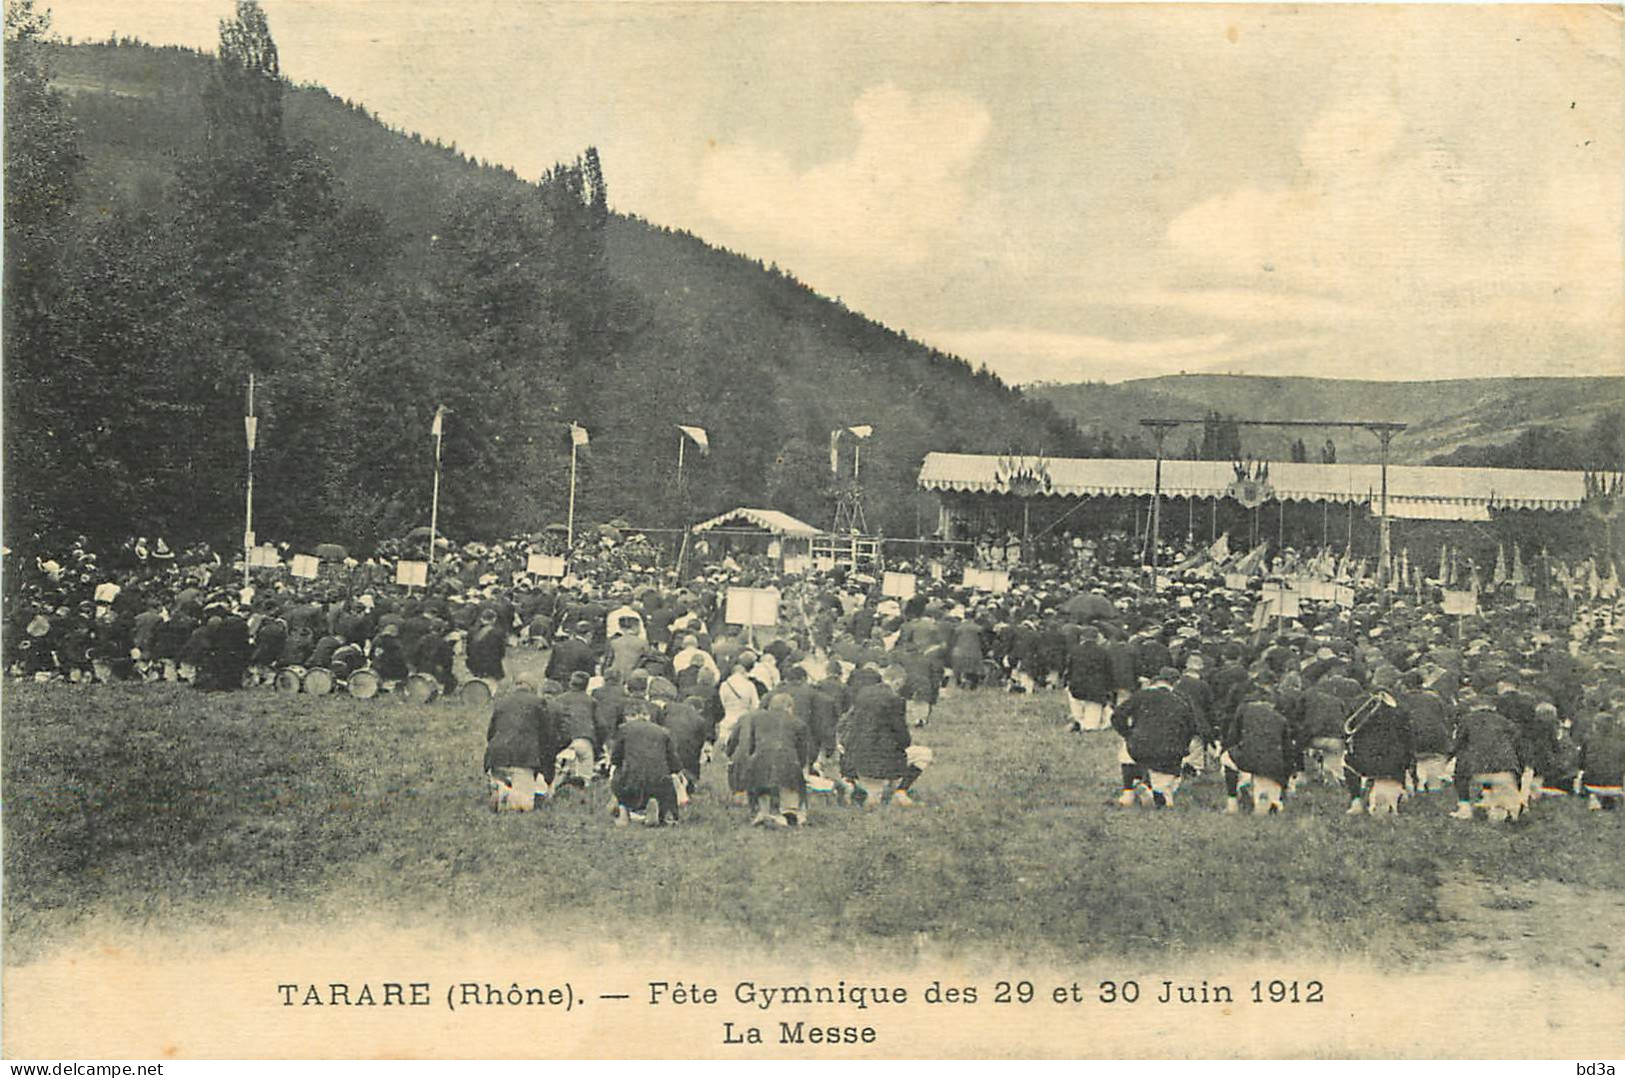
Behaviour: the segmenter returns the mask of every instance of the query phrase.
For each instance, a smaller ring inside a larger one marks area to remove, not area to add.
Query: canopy
[[[1584,472],[1390,465],[1388,469],[1389,511],[1397,517],[1396,503],[1405,503],[1414,517],[1422,506],[1463,505],[1486,511],[1483,517],[1426,517],[1430,519],[1487,519],[1487,509],[1573,510],[1580,507],[1585,497]],[[1382,485],[1381,465],[1300,463],[1268,461],[1269,496],[1277,500],[1371,504],[1375,512]],[[1156,461],[1147,459],[1070,458],[1025,458],[1019,463],[1046,470],[1051,481],[1046,495],[1067,497],[1151,495],[1156,485]],[[927,454],[918,479],[922,490],[946,492],[1008,493],[1008,485],[1001,477],[1010,469],[1010,457],[932,452]],[[1236,476],[1231,461],[1163,460],[1160,491],[1171,497],[1225,497]]]
[[[695,532],[705,532],[731,523],[755,526],[781,537],[809,539],[821,534],[821,530],[780,511],[765,509],[737,508],[695,526]]]

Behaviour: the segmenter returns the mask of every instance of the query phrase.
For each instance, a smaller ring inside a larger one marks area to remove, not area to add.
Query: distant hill
[[[1144,436],[1138,420],[1155,417],[1200,419],[1212,410],[1237,418],[1364,420],[1402,422],[1411,425],[1391,443],[1395,462],[1420,463],[1464,448],[1501,445],[1538,426],[1576,432],[1589,427],[1606,412],[1625,408],[1625,378],[1509,378],[1393,383],[1331,379],[1189,374],[1127,381],[1115,384],[1041,384],[1024,387],[1029,396],[1048,402],[1089,434],[1107,432],[1124,439]],[[1339,461],[1372,461],[1378,457],[1377,438],[1365,432],[1243,428],[1244,451],[1259,458],[1286,459],[1293,439],[1302,437],[1314,461],[1327,435],[1333,439]],[[1174,431],[1165,443],[1170,454],[1180,454],[1190,436],[1201,441],[1200,426]]]
[[[424,438],[436,404],[452,405],[441,521],[452,534],[479,537],[536,529],[564,518],[570,420],[592,431],[582,462],[577,511],[587,520],[623,516],[638,524],[675,523],[684,513],[673,484],[679,422],[709,429],[713,453],[690,458],[691,516],[748,504],[775,506],[822,525],[833,516],[828,460],[830,430],[861,423],[876,428],[863,456],[871,526],[913,535],[921,507],[914,480],[928,450],[1089,452],[1096,448],[1052,409],[988,374],[817,294],[782,271],[612,210],[616,162],[565,162],[539,185],[386,125],[316,86],[281,91],[282,184],[309,184],[312,194],[267,207],[219,147],[256,113],[254,80],[224,83],[215,59],[189,50],[125,43],[39,47],[58,105],[37,102],[32,130],[54,139],[52,108],[68,117],[82,162],[68,214],[36,238],[41,250],[70,252],[46,283],[64,296],[7,322],[7,353],[38,357],[38,370],[8,369],[8,459],[48,461],[68,474],[22,475],[7,493],[28,528],[113,531],[134,525],[228,539],[241,522],[242,392],[248,368],[258,370],[263,410],[255,506],[268,536],[369,542],[424,522],[432,466]],[[147,397],[113,396],[104,422],[81,390],[88,372],[92,384],[134,380]],[[248,285],[233,244],[246,244],[251,271],[285,283],[274,296]],[[234,203],[198,198],[212,182],[261,216],[245,227]],[[106,325],[54,321],[73,308]],[[104,290],[120,278],[129,283],[111,306]]]

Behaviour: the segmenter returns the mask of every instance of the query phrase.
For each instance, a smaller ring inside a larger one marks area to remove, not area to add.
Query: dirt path
[[[1471,875],[1447,878],[1440,886],[1439,907],[1451,939],[1439,957],[1444,960],[1482,960],[1538,968],[1559,968],[1586,973],[1598,973],[1617,981],[1625,981],[1625,892],[1585,889],[1555,881],[1493,881]]]

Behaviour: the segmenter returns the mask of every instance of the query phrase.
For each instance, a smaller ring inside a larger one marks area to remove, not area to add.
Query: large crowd
[[[1347,559],[1289,552],[1275,561],[1168,557],[1167,578],[1151,586],[1127,537],[1081,538],[998,559],[1006,575],[993,587],[965,587],[964,566],[989,560],[986,548],[923,548],[885,568],[836,566],[785,577],[776,559],[735,554],[677,571],[656,544],[606,525],[564,552],[557,535],[457,546],[441,541],[425,587],[395,584],[395,563],[414,549],[390,543],[366,560],[334,555],[308,580],[276,565],[244,570],[203,545],[176,551],[141,538],[101,556],[80,540],[50,558],[5,553],[4,667],[12,677],[61,682],[181,680],[211,692],[351,686],[423,701],[480,686],[492,709],[484,765],[495,810],[532,812],[569,787],[608,784],[617,822],[676,823],[706,768],[716,768],[754,825],[802,825],[812,792],[871,808],[912,806],[932,752],[914,740],[944,693],[1026,692],[1057,700],[1057,727],[1116,737],[1120,766],[1109,797],[1125,807],[1171,807],[1198,774],[1223,781],[1226,811],[1283,812],[1302,783],[1323,780],[1344,786],[1350,813],[1393,813],[1416,791],[1454,787],[1457,816],[1514,819],[1544,797],[1581,797],[1596,810],[1618,808],[1625,762],[1625,679],[1614,624],[1622,606],[1611,588],[1598,592],[1596,567],[1562,572],[1563,587],[1483,587],[1474,616],[1444,614],[1441,581],[1407,573],[1404,585],[1382,591]],[[1342,575],[1346,597],[1301,601],[1295,614],[1261,618],[1258,600],[1272,573]],[[778,588],[780,604],[771,625],[728,624],[728,590],[736,587]],[[546,578],[528,572],[531,553],[567,553],[567,576]]]

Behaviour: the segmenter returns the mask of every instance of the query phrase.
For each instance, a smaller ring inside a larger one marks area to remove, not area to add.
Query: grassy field
[[[628,914],[686,941],[818,947],[852,945],[906,954],[924,943],[945,954],[988,947],[1045,959],[1108,955],[1331,952],[1402,965],[1430,960],[1472,928],[1459,906],[1544,915],[1518,886],[1557,888],[1573,924],[1617,925],[1625,902],[1625,816],[1587,813],[1580,803],[1546,804],[1517,826],[1450,821],[1448,793],[1409,802],[1400,821],[1344,817],[1341,791],[1319,786],[1293,799],[1282,818],[1223,817],[1217,777],[1200,778],[1173,812],[1125,811],[1109,806],[1116,774],[1114,737],[1066,734],[1060,695],[962,694],[944,702],[920,740],[935,748],[937,763],[917,787],[922,807],[868,813],[816,804],[811,828],[795,833],[747,828],[745,809],[727,804],[715,766],[679,829],[613,829],[602,791],[568,796],[538,814],[493,816],[483,798],[484,715],[455,705],[283,696],[267,691],[211,696],[171,685],[78,687],[10,685],[4,697],[4,909],[8,963],[47,953],[92,916],[118,917],[155,928],[223,921],[244,910],[320,920],[358,909],[478,924],[497,894],[523,894],[539,924],[592,926]],[[1602,954],[1592,965],[1611,977],[1625,975],[1624,954]],[[1528,955],[1534,962],[1567,960],[1555,952]]]

